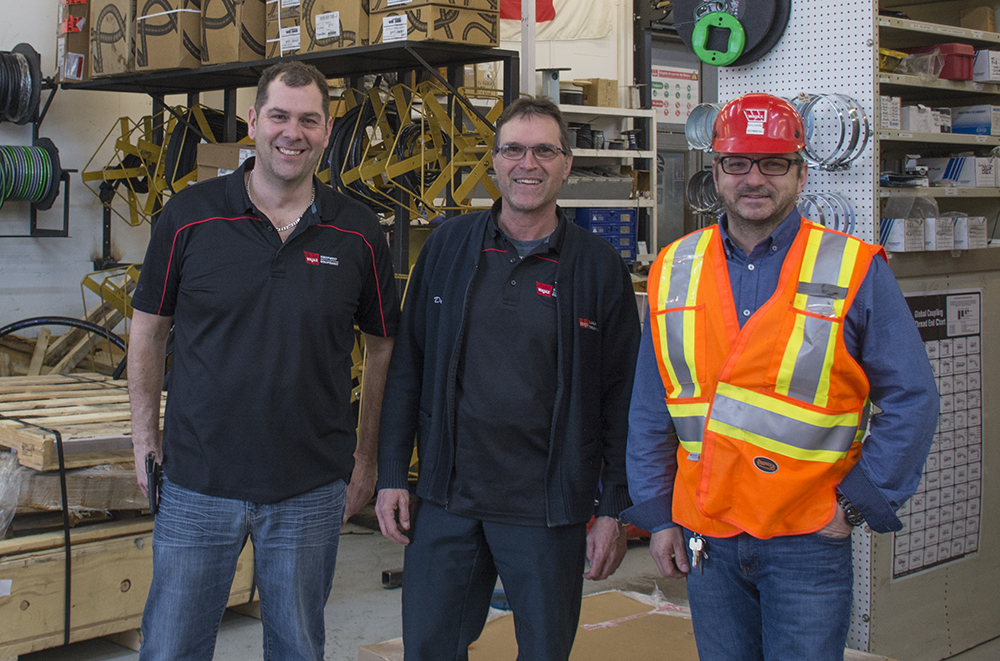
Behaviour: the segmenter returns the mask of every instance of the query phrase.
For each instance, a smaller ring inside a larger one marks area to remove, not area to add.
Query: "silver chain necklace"
[[[315,186],[313,183],[310,201],[306,208],[303,212],[296,220],[289,224],[284,226],[275,228],[279,233],[289,230],[297,226],[305,213],[313,204],[315,200]],[[254,203],[250,191],[250,183],[252,179],[253,171],[251,169],[246,181],[246,192],[252,204]]]

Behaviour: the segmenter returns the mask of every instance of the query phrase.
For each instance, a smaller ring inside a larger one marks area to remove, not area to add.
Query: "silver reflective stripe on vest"
[[[670,279],[668,295],[664,302],[664,308],[690,306],[689,294],[697,290],[698,283],[692,279],[700,279],[700,270],[695,274],[695,267],[703,262],[703,256],[697,255],[697,248],[702,235],[699,231],[680,240],[674,254],[670,269]],[[667,354],[678,383],[681,387],[679,392],[671,395],[676,398],[696,397],[695,378],[687,361],[685,350],[685,311],[663,315],[667,344]]]
[[[761,437],[796,448],[808,451],[825,451],[845,453],[851,448],[858,430],[857,426],[821,427],[716,393],[712,408],[710,428],[715,421],[741,429]]]
[[[681,417],[673,416],[671,420],[675,428],[678,438],[687,443],[702,443],[705,423],[705,418],[702,416]]]
[[[839,332],[840,325],[831,319],[823,319],[804,315],[803,320],[803,337],[788,386],[788,395],[798,400],[813,403],[817,397],[821,382],[828,377],[826,367],[832,332]],[[848,290],[838,285],[848,237],[823,231],[810,281],[800,280],[797,291],[807,296],[805,310],[831,317],[837,317],[836,303],[846,298]]]

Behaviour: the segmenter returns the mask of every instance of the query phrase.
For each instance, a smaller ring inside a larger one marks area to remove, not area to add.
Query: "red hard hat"
[[[726,104],[718,114],[714,123],[712,149],[720,153],[751,153],[774,154],[794,153],[799,151],[805,146],[805,132],[801,117],[792,105],[783,99],[769,94],[751,93],[739,97]]]

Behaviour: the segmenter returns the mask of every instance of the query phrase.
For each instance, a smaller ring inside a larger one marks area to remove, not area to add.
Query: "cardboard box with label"
[[[368,4],[366,0],[314,0],[309,9],[309,14],[304,23],[302,38],[302,52],[311,52],[369,45],[369,19]]]
[[[928,218],[924,219],[924,250],[929,251],[949,251],[954,249],[955,223],[955,219],[951,217],[943,217],[939,218]]]
[[[879,234],[880,244],[889,252],[910,252],[923,251],[925,243],[924,218],[881,218],[879,225]]]
[[[901,97],[885,96],[880,96],[880,127],[884,129],[897,130],[901,130]]]
[[[265,25],[266,5],[265,0],[202,0],[202,42],[201,51],[203,65],[253,61],[265,58]]]
[[[241,166],[246,159],[255,156],[255,146],[253,142],[244,143],[199,143],[197,150],[197,158],[198,182],[231,173]]]
[[[903,106],[900,110],[900,130],[925,133],[938,132],[938,127],[935,125],[933,112],[931,108],[921,105],[916,105],[912,106]]]
[[[955,218],[954,237],[954,249],[959,250],[984,249],[988,247],[989,242],[987,230],[988,226],[986,217],[978,216]]]
[[[1000,51],[994,50],[978,50],[975,57],[973,69],[973,80],[983,82],[996,82],[1000,81]]]
[[[582,86],[584,93],[584,104],[589,106],[612,107],[618,107],[618,87],[617,80],[613,79],[606,79],[593,78],[589,79],[578,79],[572,81],[574,85]]]
[[[266,26],[265,30],[266,48],[266,58],[269,59],[291,55],[295,55],[301,52],[302,38],[301,32],[302,16],[301,0],[266,0]]]
[[[94,78],[127,73],[134,71],[135,25],[135,0],[91,0],[90,25],[90,75]]]
[[[987,6],[978,6],[980,7],[966,8],[959,10],[960,21],[959,25],[964,28],[994,32],[996,24],[996,11],[993,7]]]
[[[155,3],[141,0],[137,6],[135,63],[137,71],[182,68],[201,67],[201,0],[159,0]]]
[[[482,62],[475,64],[468,64],[464,65],[464,74],[463,85],[468,88],[487,90],[494,90],[498,89],[499,81],[499,73],[502,62]]]
[[[923,158],[918,160],[918,165],[928,167],[927,174],[931,185],[952,185],[962,188],[990,188],[996,186],[996,166],[995,159],[991,157],[969,157],[933,158]]]
[[[372,13],[370,21],[371,44],[405,41],[435,41],[490,46],[499,46],[499,13],[479,10],[458,9],[450,5],[426,5],[403,10],[395,9],[385,13]]]
[[[57,28],[56,43],[57,47],[56,62],[56,82],[79,82],[87,79],[88,73],[89,43],[89,6],[86,1],[58,0]]]
[[[1000,135],[1000,106],[986,105],[978,105],[974,106],[956,107],[952,109],[952,133],[982,135]]]

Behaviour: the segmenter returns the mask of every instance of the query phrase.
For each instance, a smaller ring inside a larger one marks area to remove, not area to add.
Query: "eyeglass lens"
[[[500,147],[499,151],[500,155],[509,160],[522,160],[530,149],[536,160],[546,161],[555,159],[558,154],[563,152],[560,148],[547,144],[542,144],[531,146],[527,146],[516,144],[505,144]]]
[[[724,173],[732,175],[743,175],[749,173],[752,167],[756,163],[761,174],[768,176],[781,176],[787,174],[792,164],[800,162],[798,160],[776,157],[767,157],[759,159],[751,159],[746,157],[730,156],[719,159]]]

